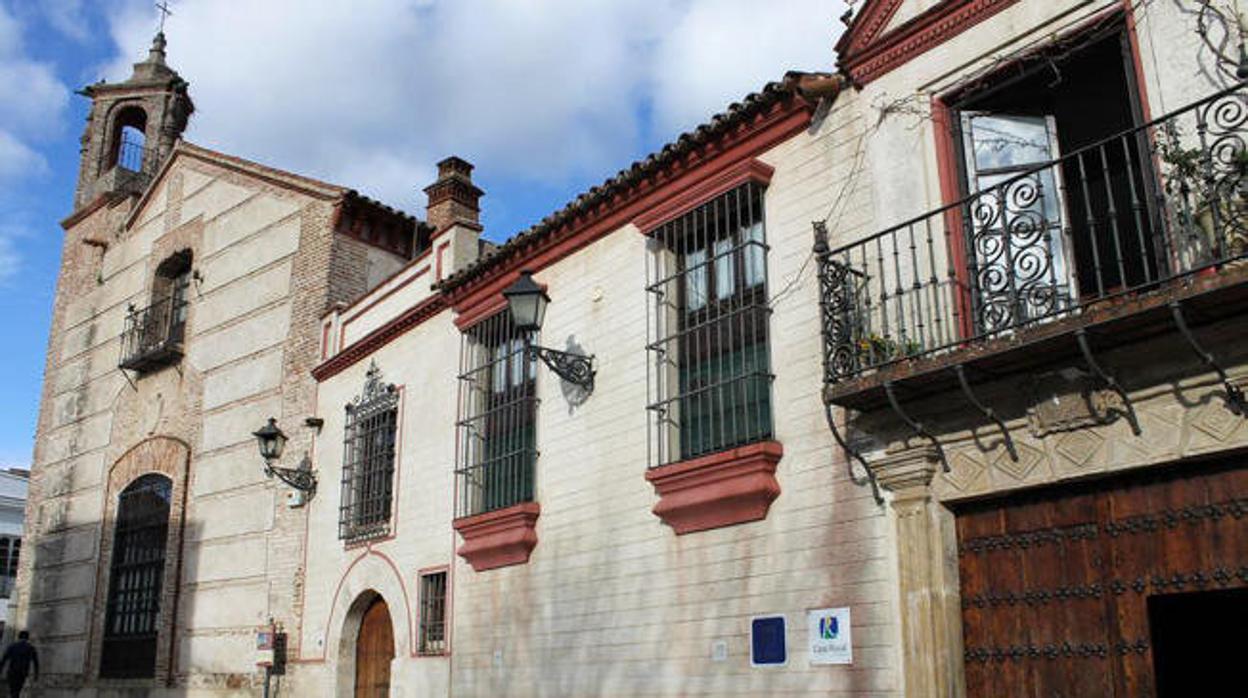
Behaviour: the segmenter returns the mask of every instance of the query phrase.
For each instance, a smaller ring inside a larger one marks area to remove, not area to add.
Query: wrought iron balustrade
[[[173,296],[156,302],[144,308],[130,307],[126,317],[122,338],[122,348],[119,366],[124,369],[142,371],[179,360],[182,355],[182,345],[186,314],[186,300],[180,296]]]
[[[1159,289],[1178,280],[1248,262],[1248,211],[1248,83],[1243,83],[1153,121],[1078,149],[1020,173],[1003,176],[965,198],[834,250],[827,243],[828,231],[816,226],[816,255],[819,264],[825,383],[830,386],[866,375],[879,367],[916,357],[930,356],[1086,311],[1091,306]]]

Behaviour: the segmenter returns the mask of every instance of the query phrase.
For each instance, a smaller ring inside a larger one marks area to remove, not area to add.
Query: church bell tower
[[[161,32],[155,35],[147,59],[135,64],[131,77],[120,83],[99,82],[83,88],[79,93],[91,99],[92,103],[82,138],[80,171],[74,201],[75,211],[105,195],[119,195],[142,192],[167,157],[185,129],[194,107],[187,91],[188,83],[166,64],[166,36]]]

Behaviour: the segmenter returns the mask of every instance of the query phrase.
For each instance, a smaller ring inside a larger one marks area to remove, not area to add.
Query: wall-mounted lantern
[[[593,391],[594,381],[593,357],[555,350],[531,344],[529,337],[532,333],[540,330],[550,298],[540,286],[533,281],[531,271],[520,271],[520,277],[510,286],[502,292],[507,302],[515,327],[525,334],[525,350],[527,355],[538,358],[562,379],[584,389],[587,393]]]
[[[275,418],[269,418],[267,424],[254,432],[260,453],[265,462],[265,475],[270,478],[275,476],[289,486],[301,492],[311,493],[315,492],[317,485],[315,476],[311,469],[310,460],[305,457],[297,468],[286,468],[272,465],[273,461],[280,458],[288,438],[277,425]]]

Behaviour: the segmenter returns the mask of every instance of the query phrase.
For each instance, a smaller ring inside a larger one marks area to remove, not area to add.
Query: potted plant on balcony
[[[1165,125],[1157,142],[1158,155],[1165,168],[1163,175],[1163,188],[1179,230],[1186,234],[1173,237],[1174,252],[1181,270],[1189,270],[1223,260],[1230,260],[1237,265],[1246,263],[1241,258],[1248,254],[1248,176],[1248,147],[1238,139],[1214,146],[1219,151],[1215,154],[1201,147],[1183,147],[1179,128],[1172,122]]]
[[[856,342],[855,347],[859,364],[865,367],[880,365],[896,360],[912,358],[922,352],[923,348],[920,342],[910,338],[900,341],[895,340],[889,337],[870,332],[859,337]]]

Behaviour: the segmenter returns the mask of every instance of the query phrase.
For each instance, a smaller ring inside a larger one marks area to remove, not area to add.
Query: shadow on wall
[[[468,654],[460,644],[452,683],[464,687],[464,675],[476,671],[470,682],[477,695],[594,696],[756,694],[785,693],[809,676],[811,694],[834,687],[851,695],[884,692],[878,667],[893,664],[887,639],[871,639],[895,631],[894,610],[858,600],[861,594],[847,592],[856,581],[885,578],[892,562],[882,557],[877,542],[890,521],[868,494],[843,477],[844,464],[832,462],[833,444],[829,442],[813,456],[827,459],[812,479],[809,467],[800,478],[828,493],[824,523],[787,536],[802,515],[775,505],[766,521],[680,536],[651,516],[662,549],[640,539],[638,525],[622,526],[610,507],[596,507],[577,535],[543,535],[533,559],[542,569],[500,570],[480,573],[471,596],[489,607],[457,610],[455,615],[497,620],[497,625],[479,624],[470,631],[479,654]],[[858,637],[874,646],[855,648],[855,666],[809,666],[804,650],[807,609],[853,605],[858,621],[875,627]],[[750,617],[774,613],[786,615],[789,659],[784,669],[750,667]],[[846,543],[833,521],[876,519],[876,532],[862,534],[867,543]],[[797,458],[792,458],[778,470],[784,492],[797,492],[793,480]],[[723,661],[713,660],[714,642],[726,641],[729,656]],[[650,488],[638,472],[637,487]],[[517,656],[527,665],[517,669]]]

